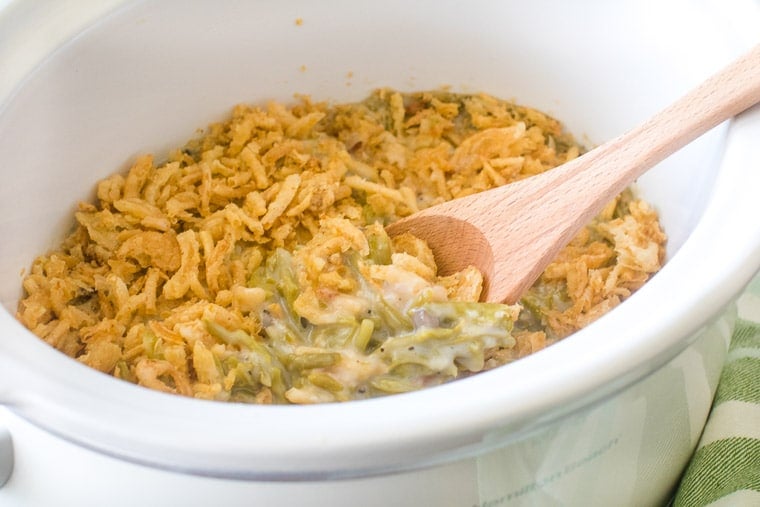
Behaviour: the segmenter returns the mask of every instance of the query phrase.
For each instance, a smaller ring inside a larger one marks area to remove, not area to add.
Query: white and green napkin
[[[675,507],[709,506],[714,507],[760,506],[760,277],[756,277],[739,302],[739,316],[710,415],[697,449],[681,481],[674,503]]]

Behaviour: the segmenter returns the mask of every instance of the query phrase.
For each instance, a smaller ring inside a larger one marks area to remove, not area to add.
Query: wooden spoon
[[[426,241],[433,251],[441,274],[449,274],[473,265],[484,274],[483,300],[514,303],[535,281],[560,250],[609,202],[648,169],[725,120],[760,102],[760,44],[741,58],[638,127],[592,150],[576,159],[544,173],[500,187],[431,207],[389,225],[386,229],[391,236],[409,232]]]

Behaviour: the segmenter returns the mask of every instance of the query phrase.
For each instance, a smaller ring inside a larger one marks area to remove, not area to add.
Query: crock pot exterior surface
[[[40,464],[42,439],[89,470],[110,469],[108,483],[118,488],[117,470],[138,475],[143,486],[123,498],[163,498],[162,481],[201,505],[200,498],[265,498],[348,501],[363,491],[413,505],[503,502],[581,498],[584,473],[589,497],[607,499],[616,491],[627,498],[661,500],[672,487],[701,430],[730,332],[732,301],[760,266],[760,245],[755,194],[760,185],[760,152],[760,111],[755,110],[705,136],[640,180],[641,191],[661,212],[670,240],[668,265],[623,306],[567,340],[512,365],[433,389],[379,400],[312,407],[252,407],[171,397],[115,380],[66,358],[29,334],[12,316],[19,293],[19,272],[66,224],[58,223],[76,199],[88,197],[85,186],[128,162],[135,150],[162,152],[239,101],[286,98],[295,90],[342,100],[360,99],[372,87],[428,88],[450,83],[461,90],[501,91],[568,120],[569,127],[596,140],[607,139],[676,97],[749,44],[724,23],[725,4],[588,1],[584,17],[548,1],[528,5],[452,2],[360,4],[354,3],[129,2],[80,33],[80,27],[117,4],[105,3],[98,15],[72,16],[75,38],[62,47],[52,43],[36,53],[47,59],[24,81],[34,56],[17,62],[0,50],[0,61],[13,62],[13,71],[0,78],[0,152],[4,157],[0,194],[0,221],[0,248],[0,403],[5,404],[0,422],[10,427],[16,471],[1,492],[10,502],[22,497]],[[237,58],[259,63],[279,57],[254,78],[241,67],[232,74],[224,62]],[[24,32],[0,12],[0,26],[14,44],[24,44]],[[551,40],[530,39],[525,19],[540,19]],[[556,32],[567,34],[569,19],[575,20],[576,46],[569,50]],[[623,482],[601,480],[616,467],[629,471]],[[169,58],[190,51],[181,40],[200,54],[198,59]],[[279,29],[287,44],[265,45]],[[750,4],[742,19],[760,19]],[[504,19],[512,21],[513,35],[503,29]],[[183,88],[178,77],[198,78]],[[673,415],[661,407],[686,406]],[[381,31],[389,44],[375,47]],[[520,73],[502,68],[507,58]],[[605,59],[601,66],[582,54]],[[633,476],[649,478],[647,489]],[[210,72],[230,78],[209,80]],[[251,43],[249,55],[237,46]],[[359,34],[353,47],[344,42]]]

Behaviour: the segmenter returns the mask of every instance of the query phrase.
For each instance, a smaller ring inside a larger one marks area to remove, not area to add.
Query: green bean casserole
[[[516,306],[479,302],[483,276],[474,268],[441,277],[427,244],[409,234],[390,239],[383,226],[425,207],[541,173],[580,155],[583,150],[557,121],[538,111],[482,94],[457,94],[446,91],[403,93],[381,88],[359,103],[334,105],[299,97],[293,105],[236,106],[228,120],[211,125],[204,133],[157,164],[151,155],[139,156],[126,174],[114,174],[97,185],[97,203],[80,203],[75,214],[76,226],[58,248],[36,259],[22,282],[25,294],[16,313],[20,321],[50,345],[96,369],[149,388],[203,399],[267,404],[333,402],[405,392],[442,383],[511,362],[563,338],[615,307],[657,271],[663,262],[665,238],[653,208],[626,190],[566,247]]]

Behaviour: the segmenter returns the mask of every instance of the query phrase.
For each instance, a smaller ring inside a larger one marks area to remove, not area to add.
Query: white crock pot
[[[640,193],[657,207],[669,236],[667,265],[624,305],[555,346],[505,367],[429,390],[368,401],[312,406],[248,406],[199,401],[149,391],[86,368],[37,340],[14,319],[23,269],[64,235],[75,201],[91,197],[94,183],[144,152],[165,153],[240,102],[290,100],[295,92],[335,101],[358,100],[379,85],[415,91],[448,85],[460,91],[484,91],[542,109],[562,119],[578,137],[599,143],[638,123],[759,40],[760,6],[756,1],[489,2],[483,1],[284,2],[86,1],[67,4],[51,1],[0,3],[0,447],[0,505],[455,505],[658,505],[668,500],[703,428],[733,325],[733,301],[760,266],[760,112],[757,108],[711,132],[640,179]]]

